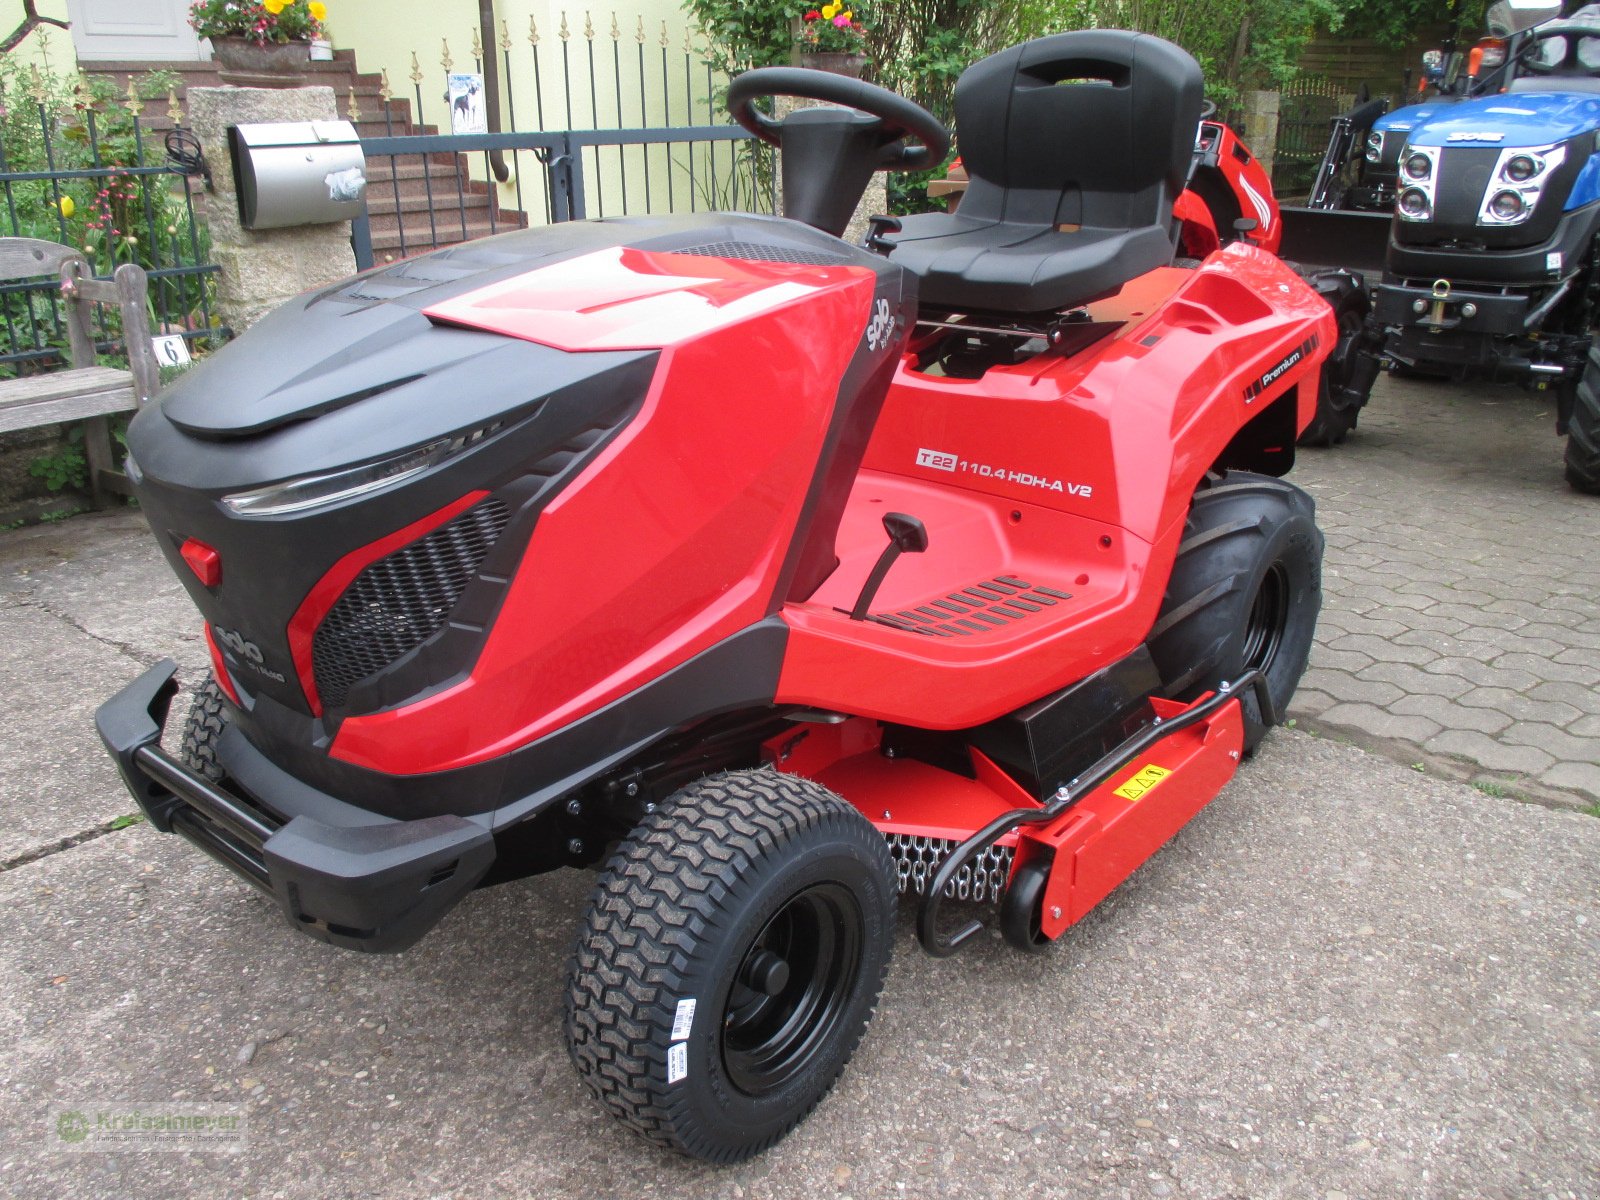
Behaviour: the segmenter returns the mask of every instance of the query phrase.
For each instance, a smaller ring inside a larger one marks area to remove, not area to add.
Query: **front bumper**
[[[271,766],[231,727],[225,735],[236,755],[250,759],[249,793],[214,784],[163,752],[159,742],[176,686],[174,663],[169,658],[144,673],[97,709],[96,728],[139,807],[157,831],[180,834],[278,902],[292,925],[313,937],[337,946],[370,952],[396,952],[410,947],[484,877],[495,857],[494,839],[487,823],[450,815],[407,821],[394,820],[316,792]]]

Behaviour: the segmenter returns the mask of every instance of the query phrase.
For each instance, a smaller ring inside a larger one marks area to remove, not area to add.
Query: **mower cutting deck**
[[[1287,704],[1305,665],[1320,599],[1321,540],[1308,496],[1280,480],[1316,410],[1320,368],[1340,332],[1330,305],[1265,247],[1240,238],[1176,267],[1173,205],[1189,171],[1201,79],[1189,56],[1152,37],[1095,31],[1028,42],[974,66],[956,92],[972,185],[959,213],[878,222],[869,251],[838,240],[853,195],[874,169],[921,169],[944,158],[947,133],[916,105],[857,80],[789,69],[748,72],[729,88],[733,115],[783,148],[788,219],[728,215],[587,222],[508,234],[389,267],[293,301],[141,414],[129,431],[130,474],[157,539],[203,615],[215,676],[199,689],[178,758],[159,748],[175,668],[155,667],[100,708],[99,731],[155,830],[180,833],[276,900],[295,927],[328,943],[373,952],[407,948],[471,888],[569,865],[602,869],[569,969],[566,1033],[576,1068],[610,1111],[656,1143],[718,1162],[748,1158],[788,1133],[829,1089],[862,1037],[889,963],[897,893],[919,896],[918,938],[932,954],[947,955],[992,912],[1012,945],[1036,950],[1078,920],[1213,797]],[[762,117],[758,99],[793,94],[851,106]],[[1038,153],[1040,127],[1060,135],[1051,162]]]

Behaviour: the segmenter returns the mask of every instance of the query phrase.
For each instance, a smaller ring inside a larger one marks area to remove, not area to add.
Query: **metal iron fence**
[[[425,71],[412,53],[410,97],[398,99],[384,79],[380,118],[361,125],[368,164],[368,222],[357,233],[357,257],[363,265],[509,229],[582,217],[729,209],[770,212],[776,208],[776,158],[770,149],[724,121],[719,109],[723,81],[687,35],[676,43],[663,22],[658,35],[648,35],[641,17],[628,34],[613,14],[608,31],[597,30],[587,12],[579,32],[563,17],[554,41],[543,36],[531,18],[524,45],[516,44],[505,21],[489,53],[475,29],[467,78],[482,91],[466,92],[447,41],[442,45],[438,72]],[[435,133],[426,123],[443,112],[440,128],[449,129],[458,106],[464,115],[481,115],[487,133]]]
[[[170,163],[165,145],[154,144],[133,88],[121,109],[84,102],[63,108],[44,97],[0,96],[6,136],[0,140],[0,234],[56,241],[80,249],[97,277],[108,278],[119,264],[133,261],[148,270],[154,332],[193,338],[226,338],[230,332],[213,316],[214,274],[220,269],[209,261],[209,241],[197,209],[197,195],[186,173]],[[0,347],[0,375],[10,376],[45,369],[62,361],[66,338],[54,279],[0,285],[4,340]],[[120,336],[115,313],[101,311],[96,335],[101,352],[111,352]]]
[[[1333,118],[1351,108],[1354,97],[1329,79],[1314,75],[1301,75],[1281,92],[1273,171],[1274,190],[1280,199],[1306,196],[1314,182],[1328,142]]]

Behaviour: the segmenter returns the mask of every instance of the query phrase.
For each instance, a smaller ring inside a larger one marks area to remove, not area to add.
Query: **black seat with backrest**
[[[1171,262],[1174,251],[1171,210],[1189,168],[1202,101],[1202,76],[1196,61],[1180,48],[1156,37],[1119,31],[1081,31],[1050,36],[1010,48],[974,64],[959,79],[954,101],[959,145],[970,182],[958,212],[907,217],[900,232],[888,236],[893,260],[921,277],[921,302],[936,309],[1024,314],[1051,312],[1113,293],[1130,279]]]

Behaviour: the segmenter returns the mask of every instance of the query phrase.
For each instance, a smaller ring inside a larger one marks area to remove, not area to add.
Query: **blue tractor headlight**
[[[1363,155],[1368,162],[1376,163],[1381,160],[1383,137],[1382,133],[1374,131],[1369,134],[1366,140],[1366,147]]]
[[[1423,222],[1431,220],[1434,212],[1436,186],[1438,181],[1440,147],[1406,145],[1399,156],[1399,171],[1402,189],[1396,199],[1396,212],[1402,221]]]
[[[1537,205],[1545,185],[1565,159],[1566,147],[1560,143],[1544,147],[1510,148],[1502,150],[1484,194],[1477,221],[1478,225],[1505,226],[1521,224],[1529,219]]]

